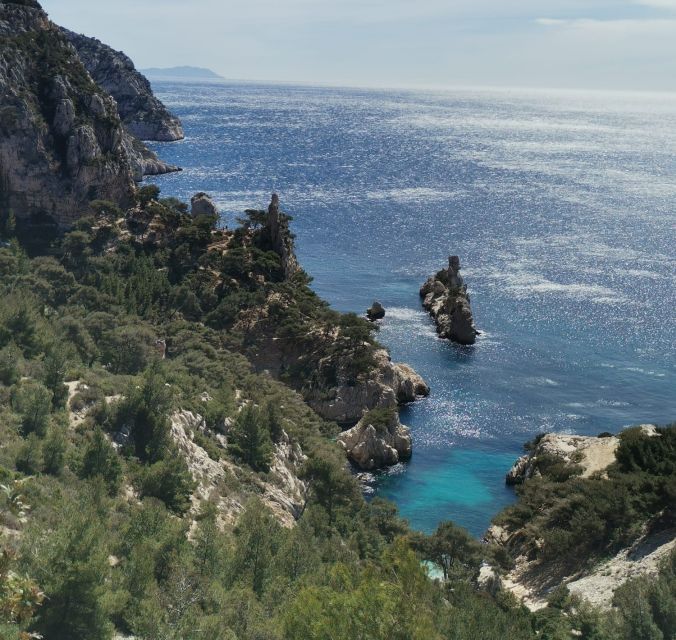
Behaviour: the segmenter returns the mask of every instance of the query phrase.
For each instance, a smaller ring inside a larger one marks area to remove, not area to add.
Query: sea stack
[[[430,277],[420,289],[420,295],[423,300],[423,306],[435,320],[437,332],[440,337],[465,345],[473,345],[479,333],[475,327],[466,286],[460,273],[460,260],[458,256],[449,256],[449,267],[440,271],[434,276]]]

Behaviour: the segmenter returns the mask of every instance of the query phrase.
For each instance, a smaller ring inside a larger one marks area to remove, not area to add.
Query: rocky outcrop
[[[131,162],[134,178],[136,182],[140,182],[144,176],[163,175],[163,174],[181,171],[180,167],[168,163],[162,160],[143,143],[132,135],[125,128],[124,143]]]
[[[0,2],[0,214],[12,211],[19,221],[46,216],[65,227],[87,212],[89,202],[96,199],[111,200],[124,207],[131,203],[134,190],[133,160],[129,150],[129,141],[118,115],[115,101],[94,83],[66,38],[39,7]]]
[[[412,453],[412,443],[409,429],[401,424],[396,410],[379,410],[371,412],[367,412],[354,427],[340,434],[337,441],[345,450],[348,457],[361,469],[370,470],[396,464],[409,459]]]
[[[511,485],[520,484],[529,478],[540,476],[538,465],[544,461],[550,464],[553,458],[568,466],[578,465],[581,477],[587,477],[596,472],[602,472],[615,461],[615,452],[619,444],[619,440],[616,436],[602,437],[582,436],[550,433],[537,438],[528,453],[517,460],[506,475],[506,484]]]
[[[372,322],[384,318],[386,313],[385,309],[380,302],[374,301],[372,305],[367,309],[366,314],[367,318]]]
[[[207,433],[204,419],[198,414],[185,410],[174,413],[171,417],[171,434],[188,465],[197,487],[192,498],[192,514],[198,514],[202,501],[209,500],[216,504],[222,522],[234,524],[248,499],[254,494],[268,507],[283,526],[292,527],[300,515],[306,502],[307,486],[297,475],[306,458],[298,444],[292,441],[284,431],[280,442],[275,445],[270,471],[265,480],[253,476],[245,476],[251,486],[243,484],[241,469],[224,457],[215,461],[196,441],[195,432]],[[227,439],[219,433],[217,440],[224,449],[227,445]],[[240,486],[240,490],[232,492],[232,485]]]
[[[547,509],[548,498],[544,503],[527,507],[534,510],[530,519],[517,526],[507,518],[491,526],[484,536],[484,541],[502,547],[514,559],[514,566],[502,578],[502,585],[533,611],[547,606],[547,598],[557,587],[564,585],[574,594],[596,606],[609,607],[616,589],[632,577],[656,575],[660,564],[676,548],[676,531],[669,516],[663,512],[656,513],[641,525],[641,535],[632,545],[620,550],[609,559],[604,556],[599,564],[580,557],[580,562],[566,562],[557,556],[544,556],[541,552],[545,543],[541,535],[533,536],[535,514]],[[554,473],[558,483],[563,483],[568,471],[576,478],[586,478],[592,476],[609,481],[607,470],[615,461],[620,438],[607,433],[596,437],[560,434],[544,434],[527,445],[528,453],[517,460],[507,476],[507,484],[517,484],[525,481],[536,482],[538,477],[549,478]],[[655,426],[647,424],[639,426],[645,437],[661,437]]]
[[[420,397],[429,395],[429,387],[422,378],[409,365],[392,363],[387,350],[381,349],[375,352],[374,359],[376,366],[371,377],[356,384],[340,384],[313,394],[306,394],[306,400],[311,407],[325,419],[334,421],[342,425],[353,425],[360,420],[364,412],[376,408],[394,408],[398,405],[414,401]]]
[[[165,141],[174,141],[184,139],[184,134],[180,120],[169,112],[165,106],[153,93],[149,81],[137,71],[131,59],[123,53],[115,50],[98,40],[63,29],[64,34],[76,49],[80,58],[94,81],[116,100],[119,114],[124,124],[133,135],[142,140]]]
[[[430,388],[421,376],[410,366],[404,363],[391,363],[389,356],[384,350],[380,352],[380,358],[383,363],[381,367],[381,374],[383,381],[394,389],[398,404],[403,404],[412,402],[419,398],[428,396],[430,392]],[[383,362],[387,354],[387,363]]]
[[[463,345],[473,345],[479,333],[475,327],[466,285],[459,273],[460,269],[460,261],[458,256],[450,256],[448,268],[440,271],[434,276],[430,277],[420,290],[420,295],[423,300],[423,307],[431,314],[435,321],[437,332],[441,338],[445,338]]]
[[[200,192],[191,197],[191,215],[194,217],[202,215],[213,216],[218,217],[219,213],[218,208],[210,197],[206,193]]]
[[[276,252],[280,257],[285,279],[289,278],[300,269],[294,250],[293,238],[289,230],[289,217],[281,212],[279,198],[278,194],[272,194],[271,202],[268,208],[266,224],[269,233],[272,250]]]

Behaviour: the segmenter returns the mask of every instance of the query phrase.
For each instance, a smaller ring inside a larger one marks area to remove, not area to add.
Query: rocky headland
[[[184,138],[182,124],[153,93],[149,81],[135,67],[131,59],[122,52],[113,49],[95,38],[88,37],[62,28],[63,33],[73,45],[85,67],[95,82],[115,99],[120,117],[124,125],[133,135],[141,140],[160,141],[176,141]]]
[[[601,472],[608,468],[615,460],[615,453],[619,444],[619,440],[616,436],[596,437],[549,433],[537,438],[530,451],[518,459],[506,475],[506,485],[517,485],[532,477],[541,477],[540,465],[550,464],[553,460],[568,466],[577,465],[580,469],[582,477],[587,477],[596,472]]]
[[[88,212],[92,200],[111,201],[123,208],[132,205],[135,183],[148,175],[177,169],[162,162],[139,140],[131,134],[120,117],[117,100],[89,74],[78,53],[61,28],[53,24],[37,2],[0,2],[0,210],[6,218],[10,213],[20,222],[49,219],[60,226],[68,226]]]
[[[466,286],[460,273],[460,261],[458,256],[449,256],[449,267],[440,271],[434,276],[430,277],[420,289],[420,294],[423,306],[435,320],[437,333],[441,337],[463,345],[473,345],[479,333],[475,327]]]
[[[652,498],[636,495],[657,478],[650,479],[650,473],[663,474],[673,462],[651,443],[672,435],[651,425],[641,425],[618,435],[602,434],[598,437],[551,433],[543,434],[527,445],[528,452],[517,460],[506,476],[507,485],[519,485],[519,500],[496,519],[485,535],[485,542],[502,547],[512,558],[512,567],[501,579],[501,585],[534,611],[547,606],[549,596],[564,585],[571,594],[605,610],[611,607],[615,592],[631,578],[655,576],[676,547],[676,524],[672,507],[647,506]],[[644,515],[634,514],[624,522],[629,499],[635,499],[646,511]],[[634,479],[630,474],[638,471],[636,489],[626,488]],[[667,453],[671,445],[665,442]]]
[[[204,274],[204,285],[224,297],[209,316],[211,325],[226,328],[236,342],[233,346],[246,356],[258,372],[267,374],[296,390],[318,415],[346,430],[356,426],[357,440],[368,443],[352,455],[357,442],[349,435],[348,457],[368,469],[396,463],[410,456],[411,442],[407,427],[399,423],[398,407],[428,395],[431,389],[408,364],[392,362],[388,352],[373,340],[374,325],[354,314],[343,316],[333,311],[307,287],[307,277],[298,264],[289,225],[290,217],[281,210],[279,197],[273,193],[268,210],[249,210],[242,226],[235,230],[221,229],[213,232],[207,241],[206,254],[211,264],[222,264],[221,271],[212,270]],[[153,201],[129,211],[125,220],[116,222],[112,235],[125,239],[129,238],[160,251],[170,251],[180,240],[175,224],[166,224],[173,214]],[[181,216],[196,222],[218,219],[218,208],[206,193],[196,193]],[[385,430],[368,431],[364,416],[373,410],[386,411],[389,416]],[[228,306],[227,319],[221,320],[220,310]]]

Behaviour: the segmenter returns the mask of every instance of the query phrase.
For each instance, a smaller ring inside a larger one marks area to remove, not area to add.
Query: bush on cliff
[[[676,493],[676,425],[657,429],[656,436],[651,436],[639,428],[626,430],[620,437],[620,444],[616,453],[617,462],[609,467],[606,478],[598,474],[582,479],[560,463],[545,465],[540,469],[542,476],[531,478],[518,488],[519,500],[496,519],[496,523],[524,530],[523,544],[537,549],[539,557],[557,560],[559,564],[575,566],[606,553],[612,553],[636,540],[650,519],[660,513],[662,522],[668,522],[675,517]]]

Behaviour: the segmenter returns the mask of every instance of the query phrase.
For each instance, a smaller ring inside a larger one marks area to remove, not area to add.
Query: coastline
[[[534,202],[533,223],[545,239],[557,232],[552,245],[527,244],[510,226],[495,225],[494,219],[509,221],[512,204],[503,203],[497,190],[488,207],[483,187],[477,192],[478,206],[486,207],[486,216],[467,208],[463,172],[458,185],[413,188],[418,175],[394,177],[395,190],[384,155],[358,159],[376,163],[383,177],[369,174],[367,188],[357,182],[356,164],[339,148],[331,150],[326,166],[306,157],[307,147],[295,144],[292,135],[303,113],[301,98],[318,113],[335,98],[346,108],[346,128],[360,130],[365,152],[390,128],[384,125],[373,132],[361,127],[357,117],[372,115],[396,122],[407,113],[381,104],[382,92],[325,91],[305,87],[299,93],[278,87],[226,85],[227,94],[237,96],[236,105],[205,109],[194,107],[175,83],[159,89],[167,103],[174,99],[181,114],[190,116],[190,139],[178,146],[157,145],[167,157],[205,177],[199,183],[213,193],[227,221],[234,219],[242,208],[265,197],[264,184],[280,185],[287,209],[294,213],[299,260],[314,279],[313,289],[339,311],[360,313],[377,297],[389,311],[377,338],[389,348],[394,360],[411,363],[431,384],[433,397],[403,411],[403,422],[411,427],[417,444],[408,468],[436,497],[444,487],[434,485],[434,477],[451,477],[455,487],[470,482],[477,486],[485,516],[473,516],[467,524],[480,536],[492,516],[515,498],[503,485],[504,473],[520,453],[522,444],[539,432],[572,430],[588,435],[649,419],[666,423],[674,413],[666,393],[670,374],[657,355],[635,355],[645,336],[626,335],[629,346],[603,341],[612,327],[591,324],[598,313],[618,321],[629,309],[608,282],[597,286],[591,270],[600,263],[624,287],[623,265],[602,253],[603,245],[579,246],[557,229],[539,229],[545,206],[563,213],[567,227],[576,228],[576,218],[591,205],[564,208],[560,200],[540,195]],[[438,342],[430,319],[418,305],[418,288],[452,249],[462,256],[481,335],[473,350]],[[477,135],[475,126],[482,121],[497,141],[486,153],[496,154],[502,139],[498,125],[521,142],[500,102],[489,104],[501,119],[488,119],[477,101],[470,104],[479,111],[466,123],[463,105],[470,95],[457,102],[433,101],[433,113],[453,113],[461,152],[452,164],[467,171],[463,155],[473,151],[459,140]],[[423,128],[395,129],[406,149],[415,140],[435,164],[441,161],[426,134],[442,135],[433,120]],[[468,505],[455,499],[463,492],[448,490],[448,502],[436,503],[425,514],[424,529],[433,529],[435,509],[461,522]],[[644,282],[663,283],[664,264],[638,253],[646,279],[632,283],[645,301]],[[192,190],[190,174],[162,177],[163,190],[183,196]],[[393,499],[409,494],[403,475],[383,478]],[[252,150],[238,143],[241,119],[245,118],[257,146]],[[320,124],[308,132],[313,148],[324,149],[324,127]],[[531,197],[536,176],[516,172],[525,196]],[[448,235],[449,209],[462,215],[463,227]],[[653,337],[652,325],[666,320],[660,306],[652,310],[647,331]],[[523,96],[515,96],[529,118],[540,114]],[[272,146],[261,127],[274,126],[280,139]],[[266,102],[268,91],[285,105],[283,112]],[[513,197],[511,183],[497,175],[498,186]],[[518,125],[537,139],[538,131],[525,119]],[[426,113],[416,96],[403,106]],[[262,113],[247,111],[250,102],[267,104]],[[481,225],[501,236],[500,244],[488,239]],[[487,470],[476,465],[486,451],[491,455]],[[210,152],[212,134],[224,143],[218,151]],[[321,176],[322,189],[306,180],[307,175]],[[521,252],[530,251],[530,272],[523,264]],[[393,225],[397,233],[380,234],[375,230]],[[561,138],[566,140],[568,123],[561,117]],[[593,376],[593,386],[582,384],[583,374]],[[480,170],[475,180],[487,180],[490,172]],[[641,390],[642,403],[632,401],[634,390]],[[384,147],[397,161],[401,161],[395,148]],[[240,165],[252,167],[250,174],[237,172]],[[429,184],[429,176],[421,171],[420,184]],[[581,197],[579,184],[569,197]],[[650,296],[651,309],[662,298]],[[438,240],[428,230],[442,230]],[[470,450],[475,459],[457,454]],[[591,224],[585,212],[580,224]]]

